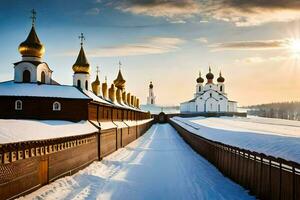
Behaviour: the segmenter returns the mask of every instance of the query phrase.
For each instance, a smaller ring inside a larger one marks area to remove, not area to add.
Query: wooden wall
[[[3,156],[0,166],[0,200],[4,199],[13,198],[30,192],[60,177],[73,174],[85,166],[98,159],[97,150],[97,141],[96,133],[83,136],[73,137],[61,139],[33,142],[32,144],[22,145],[21,143],[17,150],[13,144],[7,146],[3,146],[0,148],[0,152]]]
[[[12,96],[8,97],[0,97],[0,119],[34,119],[45,120],[50,119],[75,121],[86,120],[88,119],[88,104],[90,100],[74,99],[49,98],[21,97],[15,97]],[[15,110],[15,100],[21,100],[23,105],[23,110]],[[53,111],[53,103],[57,101],[61,104],[61,111]]]
[[[110,128],[98,132],[85,135],[49,140],[25,142],[21,143],[0,145],[0,200],[9,199],[29,193],[44,185],[61,177],[73,174],[87,165],[96,160],[100,160],[111,153],[137,139],[138,135],[142,135],[152,125],[153,121],[145,120],[147,121],[140,121],[140,125],[136,126],[125,126],[121,128]],[[98,117],[98,112],[90,112],[89,116],[92,120]],[[108,113],[110,109],[103,109]],[[91,107],[96,111],[98,108]],[[139,134],[136,133],[139,129]]]
[[[197,152],[218,168],[223,174],[250,191],[250,194],[254,195],[258,198],[264,200],[296,200],[300,199],[300,164],[293,162],[258,153],[212,141],[197,135],[189,132],[185,129],[174,122],[170,120],[170,124],[174,127],[186,142]]]

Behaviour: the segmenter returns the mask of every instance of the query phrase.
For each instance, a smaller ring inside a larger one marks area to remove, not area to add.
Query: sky
[[[19,44],[26,39],[31,27],[30,10],[34,8],[37,12],[36,29],[38,35],[46,50],[43,60],[48,63],[53,72],[53,78],[62,84],[72,84],[72,66],[76,59],[80,46],[80,41],[77,37],[83,32],[85,36],[84,47],[91,69],[91,79],[95,79],[96,66],[100,67],[100,81],[103,82],[106,75],[110,84],[116,78],[121,60],[123,76],[126,80],[126,91],[138,96],[142,103],[146,102],[149,82],[153,81],[157,104],[165,105],[177,105],[181,102],[192,99],[195,90],[196,80],[200,70],[204,79],[210,65],[215,76],[215,82],[220,70],[225,80],[225,89],[230,100],[238,101],[240,106],[272,102],[289,101],[299,101],[300,75],[300,2],[296,0],[149,0],[124,0],[120,1],[96,0],[41,0],[1,0],[0,5],[0,61],[0,81],[13,80],[13,63],[20,61],[21,57],[17,49]]]

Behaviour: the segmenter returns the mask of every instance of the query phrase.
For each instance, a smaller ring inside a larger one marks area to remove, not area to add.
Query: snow
[[[147,123],[153,120],[153,118],[149,118],[151,119],[146,119],[137,121],[137,125],[139,125]]]
[[[147,112],[151,112],[151,114],[158,114],[162,112],[167,113],[165,114],[169,114],[180,113],[179,107],[173,106],[166,106],[156,105],[148,104],[144,104],[140,106],[142,110],[143,110]]]
[[[111,121],[103,121],[105,122],[100,122],[100,126],[102,130],[110,129],[115,128],[117,128],[117,125]]]
[[[102,160],[101,162],[95,162],[75,175],[66,177],[58,180],[20,199],[32,199],[36,200],[41,199],[45,200],[54,199],[84,199],[88,200],[95,199],[116,199],[129,200],[142,199],[148,200],[159,199],[192,199],[241,200],[256,199],[251,196],[241,187],[222,175],[218,170],[207,161],[192,150],[168,123],[163,125],[154,125],[148,132],[138,139],[124,148],[120,149]]]
[[[125,124],[127,124],[129,126],[136,126],[137,125],[137,121],[125,120],[124,119]]]
[[[114,124],[116,124],[118,128],[127,128],[128,127],[127,124],[122,121],[114,121]]]
[[[97,102],[104,103],[102,104],[114,105],[114,106],[128,109],[137,111],[141,111],[142,110],[132,107],[131,107],[127,105],[119,104],[117,101],[113,102],[112,102],[108,100],[104,100],[103,98],[96,95],[91,91],[83,90],[84,95],[85,94],[92,99]]]
[[[216,118],[218,117],[206,118],[202,117],[186,118],[175,117],[171,119],[193,133],[214,141],[222,142],[222,143],[253,151],[271,156],[278,157],[288,160],[300,163],[300,153],[299,149],[300,145],[300,121],[295,121],[276,119],[271,119],[251,116],[247,118],[231,117],[224,117]]]
[[[12,81],[6,81],[8,82],[4,82],[0,83],[0,96],[16,96],[37,97],[44,97],[61,98],[82,99],[90,99],[75,87],[63,85],[49,85],[45,84],[27,83],[15,83]]]
[[[96,95],[91,91],[86,90],[82,90],[84,94],[85,94],[89,97],[95,101],[105,104],[106,104],[112,105],[113,104],[105,100],[100,97],[99,97]]]
[[[0,119],[0,144],[12,143],[24,141],[42,140],[49,139],[81,135],[97,132],[99,130],[93,126],[90,122],[86,121],[74,122],[58,120],[32,120]]]

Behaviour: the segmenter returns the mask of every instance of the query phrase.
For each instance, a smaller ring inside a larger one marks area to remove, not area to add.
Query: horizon
[[[201,70],[204,79],[210,65],[217,80],[220,69],[225,80],[225,85],[229,98],[239,102],[239,107],[278,102],[300,101],[298,89],[300,85],[298,78],[300,74],[299,66],[300,52],[300,14],[296,14],[300,9],[300,3],[293,2],[284,4],[280,1],[276,3],[247,2],[233,3],[233,1],[214,3],[202,5],[199,1],[188,0],[178,1],[100,1],[92,0],[87,2],[75,1],[42,1],[31,0],[26,2],[12,1],[5,1],[0,4],[0,11],[2,42],[0,46],[2,65],[0,69],[0,81],[13,80],[13,63],[20,61],[22,57],[17,50],[18,45],[26,39],[31,27],[30,10],[34,8],[37,12],[36,29],[39,38],[45,46],[46,50],[43,61],[47,62],[53,71],[53,78],[62,84],[71,85],[73,72],[72,67],[76,59],[80,46],[79,35],[83,32],[86,38],[84,45],[87,58],[91,66],[91,80],[95,80],[96,66],[100,67],[100,82],[104,82],[104,76],[108,76],[108,83],[112,82],[117,76],[119,60],[122,62],[122,72],[126,81],[126,90],[141,98],[141,103],[145,105],[149,82],[153,81],[155,94],[159,105],[179,106],[180,103],[190,99],[193,95],[199,71]],[[226,9],[231,11],[230,15],[226,15]]]

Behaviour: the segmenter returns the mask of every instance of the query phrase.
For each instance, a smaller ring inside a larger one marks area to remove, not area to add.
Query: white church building
[[[204,79],[202,78],[200,73],[198,78],[196,80],[197,84],[196,85],[196,91],[194,95],[194,98],[189,101],[180,104],[180,112],[183,113],[207,112],[237,112],[237,101],[230,101],[227,96],[225,92],[225,86],[224,84],[225,80],[222,76],[221,71],[216,84],[213,81],[215,75],[211,72],[211,68],[209,66],[209,72],[206,76],[207,81],[204,85]]]

